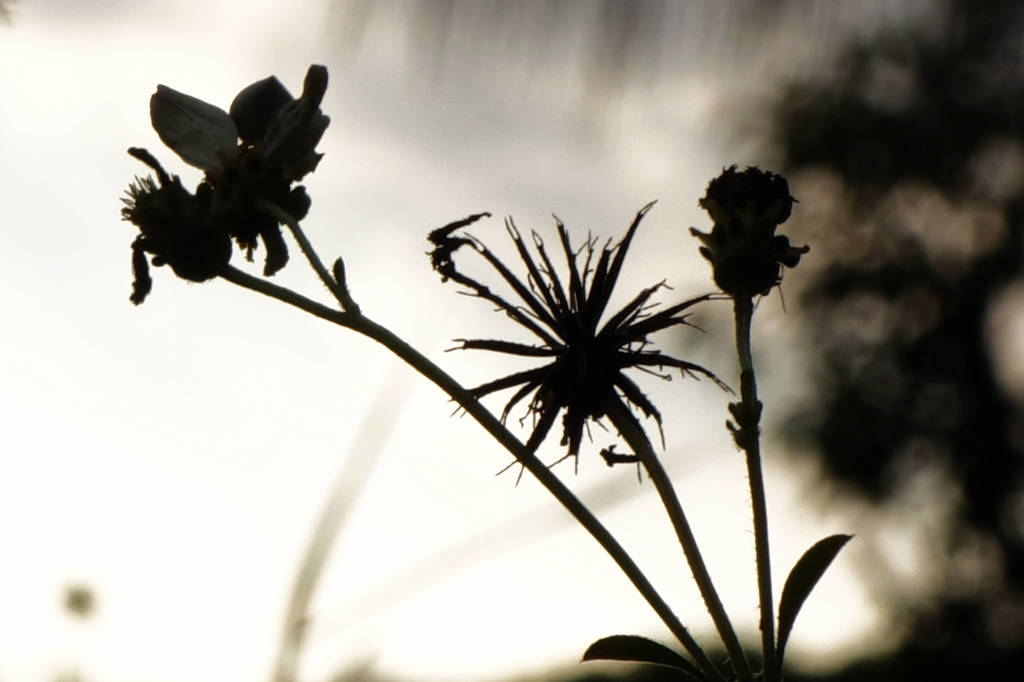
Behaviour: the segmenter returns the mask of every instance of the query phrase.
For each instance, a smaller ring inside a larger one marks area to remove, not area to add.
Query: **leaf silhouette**
[[[583,655],[582,661],[603,660],[614,660],[655,664],[672,668],[680,672],[683,679],[701,682],[706,679],[697,667],[677,652],[649,639],[634,635],[614,635],[597,640],[589,646]]]
[[[779,604],[777,658],[780,669],[782,664],[784,650],[796,617],[805,600],[840,550],[853,536],[851,535],[836,534],[818,541],[803,554],[790,572],[783,589]]]

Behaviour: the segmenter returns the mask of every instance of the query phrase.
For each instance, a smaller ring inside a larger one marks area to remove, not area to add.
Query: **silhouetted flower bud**
[[[180,277],[200,282],[219,273],[230,257],[230,239],[235,241],[250,261],[260,241],[266,249],[264,275],[273,275],[288,263],[288,250],[280,231],[279,214],[268,207],[280,208],[298,221],[306,216],[312,203],[304,188],[292,184],[315,169],[322,155],[314,150],[330,121],[319,108],[328,84],[327,68],[313,64],[306,74],[302,96],[296,100],[273,75],[251,84],[237,94],[228,113],[211,104],[160,84],[150,100],[151,123],[163,142],[188,163],[206,172],[194,195],[183,189],[179,177],[168,175],[151,154],[139,148],[128,151],[156,171],[159,183],[151,178],[138,180],[129,187],[123,217],[137,225],[142,232],[133,244],[134,302],[141,303],[151,288],[146,254],[152,254],[152,265],[169,264]]]
[[[293,188],[292,189],[282,207],[297,221],[303,220],[306,216],[311,206],[311,199],[308,195],[304,186],[300,185]]]
[[[219,275],[230,259],[232,249],[229,234],[222,224],[215,220],[209,211],[210,195],[208,191],[193,195],[183,188],[178,176],[169,176],[151,154],[144,149],[132,148],[129,153],[149,166],[157,173],[158,182],[149,177],[138,180],[130,185],[127,198],[123,199],[122,218],[139,227],[140,233],[133,243],[133,269],[135,277],[131,299],[134,304],[141,304],[148,294],[151,286],[145,254],[151,254],[153,266],[169,265],[177,276],[191,281],[202,282]]]
[[[302,96],[295,100],[276,77],[271,76],[251,84],[237,94],[228,113],[213,105],[160,84],[150,103],[152,125],[163,142],[188,163],[207,172],[208,181],[217,186],[231,167],[243,167],[248,174],[255,170],[279,177],[286,183],[297,181],[315,169],[322,157],[315,149],[331,120],[319,108],[325,93],[328,81],[327,68],[320,65],[311,65],[306,75]],[[259,163],[247,163],[255,158]]]
[[[783,177],[752,166],[739,173],[733,165],[709,183],[705,196],[699,202],[715,222],[710,234],[691,228],[691,233],[701,241],[700,253],[712,264],[715,283],[726,293],[737,298],[768,294],[772,288],[781,282],[781,266],[795,267],[803,253],[809,251],[809,246],[793,247],[786,236],[775,234],[777,227],[788,219],[795,199],[790,195],[787,180]]]

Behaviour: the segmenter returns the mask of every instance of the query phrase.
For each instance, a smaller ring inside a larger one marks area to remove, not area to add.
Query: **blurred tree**
[[[945,536],[933,538],[941,565],[929,567],[938,578],[926,597],[889,594],[895,609],[904,611],[905,647],[883,661],[861,664],[830,679],[1009,679],[1007,671],[1024,669],[1024,393],[1010,374],[1024,362],[1022,348],[1004,343],[1013,320],[1024,314],[1022,267],[1024,246],[1024,4],[1011,0],[981,3],[957,0],[937,6],[936,20],[910,31],[851,46],[829,79],[787,86],[775,109],[773,138],[796,193],[812,213],[815,203],[834,207],[815,216],[820,233],[802,235],[827,263],[804,289],[809,337],[821,354],[813,401],[798,410],[787,432],[798,452],[818,454],[824,474],[877,504],[891,503],[925,481],[933,482],[928,508],[913,507],[914,514],[941,516]]]

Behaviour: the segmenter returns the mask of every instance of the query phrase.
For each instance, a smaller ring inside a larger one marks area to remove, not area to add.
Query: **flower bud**
[[[709,183],[705,197],[698,202],[712,217],[715,224],[710,234],[691,228],[691,233],[701,241],[700,253],[712,263],[715,282],[726,293],[736,298],[768,294],[772,288],[781,282],[781,266],[795,267],[803,253],[810,251],[808,246],[795,247],[790,245],[788,237],[774,234],[779,225],[788,219],[795,199],[790,195],[787,180],[783,177],[752,166],[739,173],[733,165]]]
[[[140,304],[149,292],[151,285],[145,254],[151,254],[153,266],[169,265],[178,277],[200,283],[218,276],[230,260],[232,248],[228,232],[209,212],[209,196],[205,193],[192,194],[183,188],[178,177],[167,174],[152,155],[144,149],[132,148],[128,152],[151,167],[157,174],[157,181],[150,178],[138,180],[129,187],[128,197],[123,200],[122,218],[139,227],[140,233],[133,244],[133,270],[135,277],[131,299],[134,304]]]

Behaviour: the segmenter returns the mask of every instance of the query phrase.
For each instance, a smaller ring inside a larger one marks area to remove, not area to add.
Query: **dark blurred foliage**
[[[808,324],[806,332],[820,357],[813,400],[792,419],[788,435],[799,453],[815,452],[827,477],[876,504],[888,504],[922,475],[943,474],[932,500],[953,510],[945,537],[935,537],[936,556],[949,558],[926,603],[911,603],[891,594],[907,636],[904,648],[884,659],[859,664],[827,680],[1015,679],[1024,664],[1024,404],[1009,385],[993,352],[991,306],[1005,288],[1021,277],[1024,217],[1024,3],[964,1],[939,5],[936,23],[850,47],[830,79],[788,86],[774,114],[775,140],[796,195],[806,205],[827,201],[839,207],[828,223],[803,236],[826,263],[807,285],[801,307]],[[810,196],[799,193],[801,179],[828,192]]]

